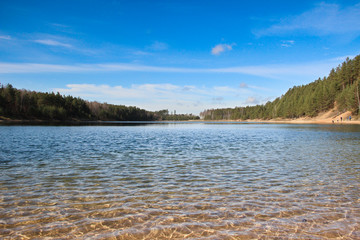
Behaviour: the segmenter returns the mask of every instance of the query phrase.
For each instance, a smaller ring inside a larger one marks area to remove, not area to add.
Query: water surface
[[[264,239],[268,238],[299,239],[326,239],[331,238],[360,239],[360,126],[318,125],[239,124],[167,123],[163,124],[107,126],[0,126],[0,238],[11,239],[53,238],[60,239],[184,239]]]

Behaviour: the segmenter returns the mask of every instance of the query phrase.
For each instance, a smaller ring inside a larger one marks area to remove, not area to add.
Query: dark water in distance
[[[77,239],[265,239],[360,239],[360,126],[350,125],[207,124],[198,123],[178,124],[162,124],[109,126],[0,126],[0,239],[32,239],[36,238]]]

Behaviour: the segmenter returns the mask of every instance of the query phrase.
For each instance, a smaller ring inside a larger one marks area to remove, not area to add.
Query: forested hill
[[[171,114],[166,110],[155,112],[148,111],[135,107],[131,107],[120,105],[115,105],[111,104],[86,101],[80,98],[76,98],[71,96],[63,96],[58,93],[44,93],[25,90],[21,90],[14,88],[9,84],[6,86],[0,84],[0,118],[7,119],[7,118],[25,120],[75,121],[82,120],[87,121],[91,120],[116,121],[140,121],[163,120],[186,120],[199,119],[198,116],[183,114]]]
[[[359,115],[360,107],[360,101],[359,97],[360,87],[360,54],[352,60],[348,59],[336,68],[331,70],[329,76],[315,81],[309,84],[300,86],[296,86],[288,90],[285,94],[271,102],[268,102],[264,105],[219,109],[205,110],[199,115],[206,120],[232,120],[239,119],[243,120],[250,119],[265,119],[284,118],[315,117],[321,112],[334,108],[335,104],[339,113],[351,110],[354,115]]]

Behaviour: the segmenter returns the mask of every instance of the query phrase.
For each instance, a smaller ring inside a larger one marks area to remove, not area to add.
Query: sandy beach
[[[315,117],[308,117],[289,119],[285,119],[279,118],[275,119],[267,120],[260,119],[246,120],[246,122],[258,122],[279,123],[283,123],[304,124],[360,124],[360,119],[358,118],[354,118],[350,111],[338,114],[340,113],[335,109],[330,110],[330,111],[322,113]],[[351,119],[350,121],[350,117],[351,115]]]

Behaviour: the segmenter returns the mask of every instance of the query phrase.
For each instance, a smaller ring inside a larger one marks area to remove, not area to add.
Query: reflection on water
[[[167,239],[171,238],[218,239],[254,239],[258,238],[309,239],[325,239],[329,238],[360,239],[360,126],[225,124],[197,124],[154,124],[143,126],[85,126],[81,127],[29,126],[0,126],[0,237],[15,239],[49,238],[84,239]]]

